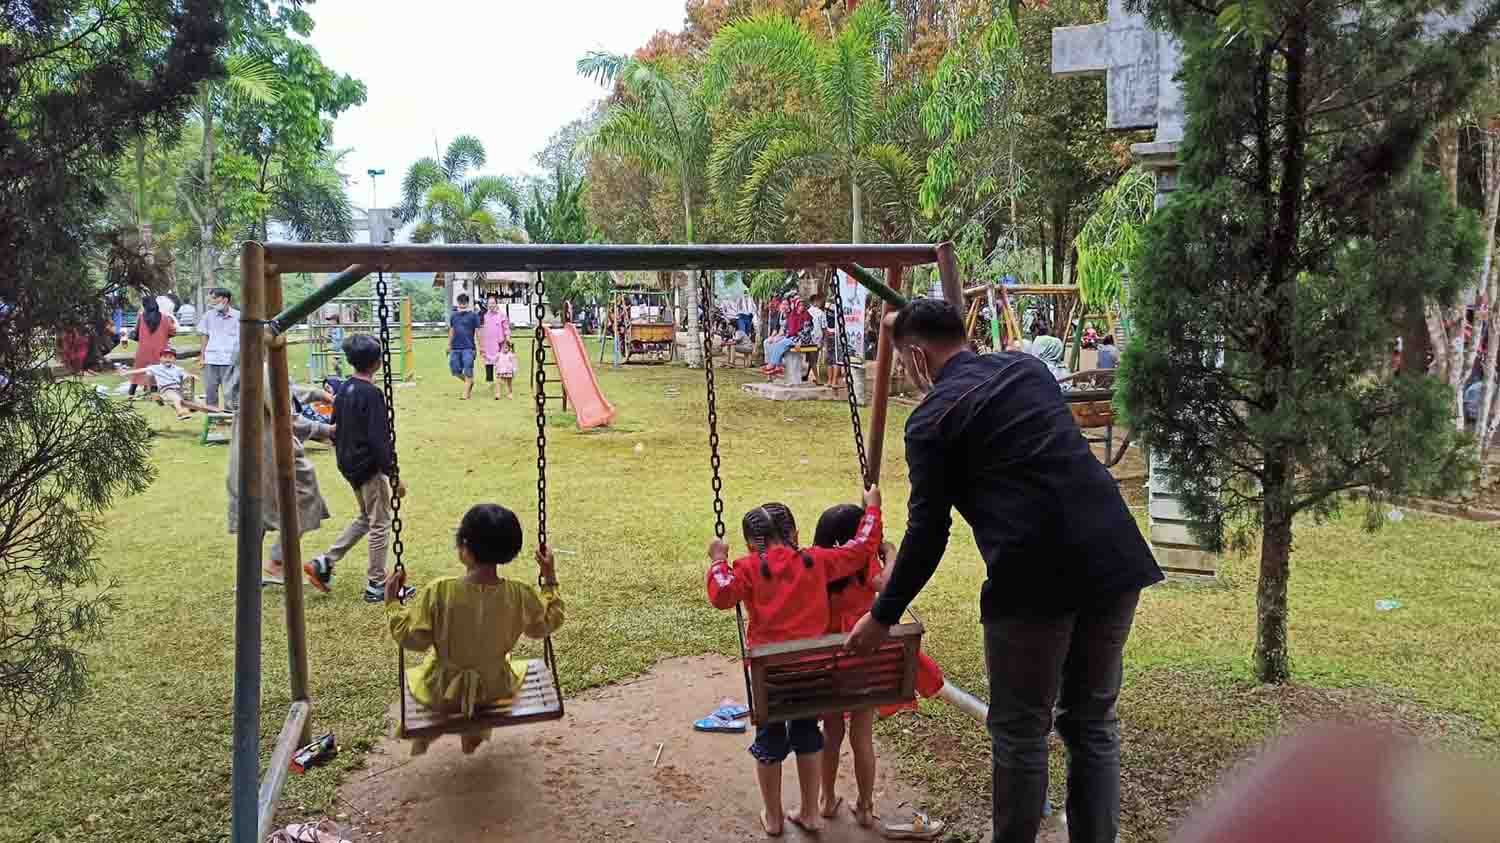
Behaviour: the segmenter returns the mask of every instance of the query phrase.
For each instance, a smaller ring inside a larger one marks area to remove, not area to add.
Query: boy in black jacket
[[[368,536],[368,556],[366,602],[377,604],[385,600],[387,542],[392,520],[393,489],[389,480],[395,466],[386,401],[380,389],[373,384],[373,376],[381,369],[382,345],[369,335],[356,334],[345,340],[342,349],[355,374],[345,382],[335,398],[332,422],[337,430],[335,442],[338,469],[354,490],[360,512],[324,555],[313,558],[303,566],[313,587],[325,593],[330,591],[335,566],[362,537]],[[405,483],[398,483],[394,490],[395,497],[405,495]],[[415,592],[414,588],[403,587],[403,598]]]

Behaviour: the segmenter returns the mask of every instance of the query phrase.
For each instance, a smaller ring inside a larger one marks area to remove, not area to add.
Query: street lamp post
[[[367,174],[371,177],[372,191],[372,209],[378,207],[378,203],[376,185],[376,177],[380,176],[385,174],[385,170],[372,168],[367,170]]]

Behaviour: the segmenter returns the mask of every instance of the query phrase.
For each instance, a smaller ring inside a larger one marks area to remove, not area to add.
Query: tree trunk
[[[1041,270],[1039,278],[1039,283],[1044,284],[1048,283],[1048,255],[1045,218],[1043,214],[1038,213],[1038,244],[1041,257]]]
[[[851,243],[863,243],[863,216],[862,191],[857,179],[851,177],[851,204],[852,220]]]
[[[685,232],[687,243],[695,243],[695,235],[692,208],[692,192],[687,180],[687,175],[684,171],[679,177],[683,179],[682,196],[685,224]]]
[[[1477,454],[1480,464],[1480,483],[1489,481],[1486,462],[1493,439],[1494,422],[1500,407],[1496,390],[1497,353],[1500,349],[1496,329],[1497,300],[1500,296],[1500,279],[1494,267],[1495,228],[1500,221],[1500,138],[1500,120],[1490,119],[1482,128],[1481,150],[1484,197],[1483,231],[1485,245],[1478,289],[1480,294],[1473,333],[1464,362],[1464,373],[1459,382],[1460,390],[1478,355],[1479,346],[1488,328],[1488,345],[1482,364],[1484,383],[1481,389],[1476,430]]]
[[[1055,202],[1052,209],[1052,284],[1063,284],[1066,277],[1066,257],[1067,245],[1066,238],[1067,232],[1066,207],[1060,202]]]
[[[1263,683],[1284,683],[1290,678],[1288,650],[1288,595],[1289,565],[1292,542],[1292,525],[1289,472],[1285,457],[1267,458],[1265,497],[1262,507],[1262,546],[1257,591],[1257,629],[1254,659],[1256,677]]]
[[[137,137],[135,148],[136,204],[136,219],[138,239],[142,249],[147,248],[147,233],[145,228],[147,224],[145,170],[146,152],[146,139],[144,134]]]
[[[195,297],[195,304],[201,313],[205,291],[215,285],[214,272],[217,260],[215,240],[218,205],[213,188],[213,171],[215,147],[212,104],[210,91],[206,87],[201,96],[201,110],[203,122],[202,167],[202,178],[205,196],[205,205],[200,223],[199,278]]]

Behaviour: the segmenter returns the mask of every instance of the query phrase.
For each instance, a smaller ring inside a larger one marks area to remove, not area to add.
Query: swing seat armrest
[[[832,633],[815,638],[803,639],[759,645],[749,649],[748,656],[751,660],[780,660],[787,656],[798,657],[830,650],[843,650],[848,635],[841,633]],[[920,623],[904,623],[890,627],[889,638],[894,641],[909,638],[920,638],[924,631]]]

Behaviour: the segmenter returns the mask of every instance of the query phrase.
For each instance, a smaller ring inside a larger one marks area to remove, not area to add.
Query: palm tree
[[[593,51],[577,62],[577,72],[602,84],[618,84],[622,96],[608,107],[584,148],[605,151],[622,156],[651,174],[673,174],[679,181],[687,242],[695,242],[695,209],[694,186],[704,178],[710,145],[707,113],[697,80],[693,78],[686,64],[668,56],[640,59]]]
[[[269,209],[265,216],[286,224],[295,238],[303,242],[347,242],[353,237],[353,208],[346,191],[347,179],[339,168],[350,149],[320,151],[311,160],[294,167],[282,167],[269,183]]]
[[[831,39],[818,39],[787,16],[765,12],[722,27],[711,43],[704,86],[706,99],[716,105],[739,74],[757,71],[798,92],[812,111],[793,114],[779,109],[747,116],[734,124],[714,145],[709,166],[710,179],[723,196],[734,197],[735,222],[746,238],[763,236],[783,221],[786,195],[797,177],[833,173],[849,184],[853,242],[863,241],[866,187],[878,189],[873,206],[883,215],[907,220],[916,219],[914,200],[921,177],[917,166],[900,147],[879,141],[884,104],[884,71],[878,55],[890,51],[901,30],[901,20],[883,3],[860,4]]]
[[[413,242],[488,243],[519,240],[523,237],[515,227],[520,219],[522,200],[513,184],[507,178],[487,175],[469,176],[470,171],[482,168],[487,161],[483,144],[473,135],[460,135],[449,144],[442,158],[424,157],[411,165],[402,180],[402,203],[396,210],[397,218],[403,222],[417,221],[412,234]]]
[[[533,243],[566,244],[588,243],[595,241],[595,230],[588,220],[583,201],[586,182],[570,158],[557,163],[551,176],[532,184],[531,196],[524,213],[524,226],[529,241]],[[565,300],[582,300],[590,304],[600,303],[607,291],[608,274],[601,272],[566,272],[545,272],[545,281],[550,305],[557,311]]]

